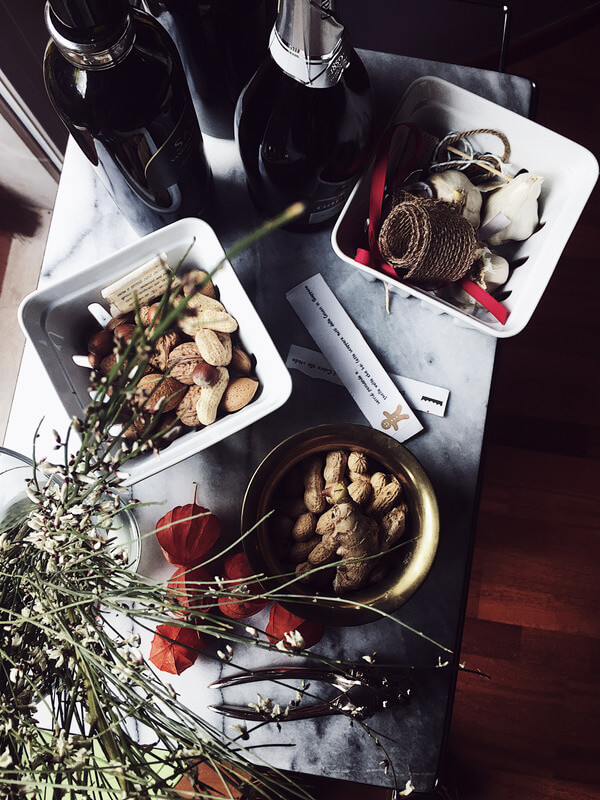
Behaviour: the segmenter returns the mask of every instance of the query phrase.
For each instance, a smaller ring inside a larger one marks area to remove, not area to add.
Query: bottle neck
[[[350,49],[346,38],[344,26],[335,18],[334,0],[280,0],[280,10],[270,38],[269,47],[271,55],[280,68],[288,75],[298,81],[312,88],[329,88],[337,84],[349,62]]]
[[[130,14],[126,15],[118,27],[99,40],[89,41],[74,41],[64,30],[60,30],[54,15],[49,1],[45,3],[45,22],[52,39],[63,56],[71,63],[80,68],[90,70],[102,70],[111,68],[120,62],[128,55],[132,48],[135,40],[135,29]]]

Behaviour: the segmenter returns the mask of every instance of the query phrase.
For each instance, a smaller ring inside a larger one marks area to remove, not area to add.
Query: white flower
[[[230,726],[232,730],[236,731],[243,740],[248,740],[249,736],[247,727],[246,723],[242,722],[242,723]]]
[[[272,710],[273,706],[273,698],[263,698],[261,694],[257,692],[257,702],[248,704],[249,707],[257,712],[270,714]]]
[[[405,789],[399,792],[398,791],[398,796],[408,796],[414,792],[415,791],[415,787],[413,785],[411,780],[410,779],[406,781]]]
[[[65,732],[62,728],[61,730],[55,744],[58,758],[62,760],[69,753],[72,748],[72,744],[69,737],[68,739]]]
[[[38,492],[31,488],[32,487],[27,487],[26,490],[26,494],[27,496],[33,503],[38,504],[40,503],[40,498]]]
[[[27,523],[28,527],[34,531],[40,531],[43,529],[44,525],[40,518],[36,515],[32,515],[28,518]]]
[[[85,747],[81,747],[73,753],[73,757],[70,759],[69,764],[70,767],[75,770],[79,769],[84,766],[87,760],[89,755],[88,751]]]
[[[7,747],[0,757],[0,769],[6,769],[12,766],[13,763],[8,747]]]
[[[297,629],[284,633],[284,639],[286,643],[290,646],[292,650],[297,651],[303,650],[306,644],[304,639],[300,633]]]
[[[56,648],[51,648],[47,653],[48,658],[56,662],[55,666],[58,668],[64,663],[64,655],[62,651]]]

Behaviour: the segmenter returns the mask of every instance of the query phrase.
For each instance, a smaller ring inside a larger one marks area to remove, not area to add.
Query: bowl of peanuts
[[[361,625],[396,611],[416,592],[427,576],[438,548],[439,512],[434,489],[422,465],[408,449],[381,431],[351,423],[320,425],[297,433],[274,448],[259,466],[248,484],[242,510],[242,532],[253,531],[244,539],[247,557],[265,589],[277,589],[279,602],[300,617],[335,626]]]

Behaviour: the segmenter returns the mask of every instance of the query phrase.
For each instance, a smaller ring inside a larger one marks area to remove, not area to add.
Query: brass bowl
[[[316,600],[290,600],[280,601],[288,610],[305,619],[332,626],[355,626],[381,618],[377,612],[393,613],[413,595],[424,581],[432,565],[438,545],[439,527],[439,511],[432,485],[422,465],[405,447],[387,435],[372,428],[348,423],[317,426],[297,433],[274,448],[261,463],[250,480],[242,506],[242,532],[253,530],[244,540],[245,551],[255,573],[268,576],[263,585],[266,590],[287,583],[291,578],[281,576],[282,569],[272,546],[267,521],[261,521],[275,506],[277,488],[286,472],[309,455],[334,449],[362,450],[372,461],[378,462],[384,471],[395,475],[403,486],[403,501],[408,505],[407,530],[402,540],[407,544],[396,552],[400,554],[393,569],[378,583],[337,599],[316,596]],[[302,584],[296,583],[284,589],[287,594],[304,594],[308,591]]]

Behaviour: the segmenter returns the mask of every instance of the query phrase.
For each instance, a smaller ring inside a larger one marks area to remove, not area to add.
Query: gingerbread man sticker
[[[409,419],[409,414],[402,413],[402,406],[400,403],[394,412],[383,411],[384,420],[381,423],[381,427],[385,430],[389,430],[391,426],[395,431],[398,431],[398,423],[403,420]]]

